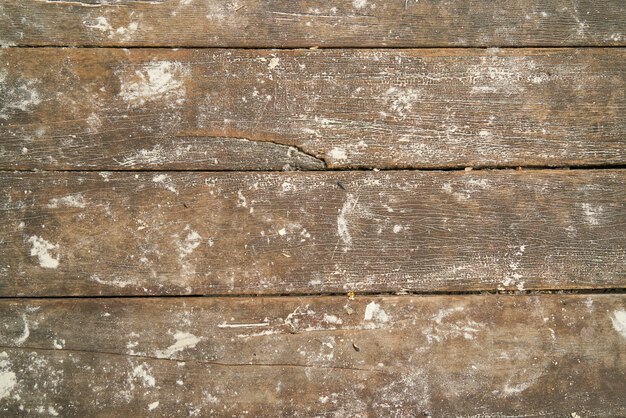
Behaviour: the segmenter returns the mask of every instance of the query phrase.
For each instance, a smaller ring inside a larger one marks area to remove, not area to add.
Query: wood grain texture
[[[0,72],[0,169],[143,169],[266,170],[362,167],[399,168],[486,166],[548,166],[626,164],[626,49],[397,50],[308,50],[286,51],[246,50],[64,49],[7,49],[0,51],[4,65]]]
[[[624,288],[626,276],[626,170],[574,170],[418,172],[183,173],[1,173],[0,180],[2,215],[0,222],[0,296],[162,294],[260,294],[401,291],[493,290],[497,289]]]
[[[0,328],[0,374],[3,383],[0,411],[11,416],[55,415],[67,417],[132,416],[270,416],[404,417],[427,416],[623,416],[626,412],[624,385],[626,378],[626,297],[622,295],[579,295],[507,296],[472,296],[327,298],[209,298],[38,300],[2,301],[0,308],[4,326]]]
[[[465,1],[409,0],[386,1],[374,0],[347,0],[340,3],[308,0],[235,0],[231,1],[205,0],[140,1],[134,0],[1,0],[0,5],[0,41],[6,45],[187,46],[207,47],[294,47],[331,46],[336,47],[509,46],[626,45],[626,6],[622,0],[506,0],[497,2],[474,0]]]

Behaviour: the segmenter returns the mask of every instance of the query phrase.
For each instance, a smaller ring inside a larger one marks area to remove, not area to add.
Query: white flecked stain
[[[380,305],[374,302],[370,302],[366,307],[364,315],[364,321],[375,321],[384,323],[389,321],[389,317],[386,313],[380,306]]]
[[[354,197],[352,194],[348,194],[341,209],[337,218],[337,232],[341,240],[344,244],[344,251],[346,251],[351,247],[352,243],[352,238],[349,231],[347,217],[352,213],[358,202],[358,198]]]
[[[626,310],[621,309],[613,312],[611,319],[613,327],[617,332],[621,334],[622,337],[626,338]]]
[[[38,236],[31,236],[28,241],[31,245],[30,254],[31,257],[37,257],[41,267],[55,269],[59,266],[59,244],[53,244]]]
[[[0,354],[0,399],[3,399],[9,396],[12,390],[17,383],[17,377],[15,373],[11,370],[10,363],[8,359],[8,355],[5,351]]]
[[[85,200],[82,194],[78,193],[76,194],[70,195],[59,198],[53,198],[49,200],[47,207],[50,208],[60,208],[64,207],[77,208],[85,208],[86,204]]]
[[[156,353],[158,357],[169,358],[174,354],[189,348],[194,348],[202,339],[190,333],[186,332],[177,331],[173,336],[176,342],[164,350],[158,350]]]
[[[181,78],[187,75],[189,71],[187,67],[179,63],[164,61],[156,61],[145,64],[142,70],[137,70],[133,75],[126,72],[118,73],[121,82],[120,97],[129,104],[130,107],[138,107],[143,105],[148,102],[162,99],[166,100],[171,104],[183,104],[186,92],[184,84]]]

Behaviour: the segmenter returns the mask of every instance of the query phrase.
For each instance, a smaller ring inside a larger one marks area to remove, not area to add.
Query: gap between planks
[[[281,51],[332,50],[395,50],[402,51],[419,50],[423,49],[428,50],[436,49],[440,50],[453,49],[481,50],[498,49],[550,49],[555,50],[564,49],[625,49],[626,45],[608,45],[598,44],[594,45],[584,44],[572,44],[557,46],[535,45],[531,44],[517,45],[501,45],[497,44],[486,46],[441,46],[431,45],[415,47],[410,45],[394,46],[317,46],[316,45],[297,47],[252,47],[243,45],[227,46],[229,45],[209,46],[193,46],[133,45],[78,45],[67,44],[51,45],[22,44],[18,45],[0,45],[0,49],[90,49],[149,49],[172,50],[263,50]]]
[[[391,172],[437,172],[460,171],[530,171],[549,170],[553,171],[584,170],[594,171],[626,169],[626,164],[586,164],[584,165],[554,166],[530,165],[516,165],[478,166],[451,166],[429,167],[409,167],[405,168],[389,167],[374,168],[364,167],[328,167],[318,170],[279,170],[221,169],[147,169],[143,168],[135,169],[100,169],[96,168],[64,169],[12,169],[0,168],[0,173],[87,173],[100,172],[123,173],[159,172],[176,173],[251,173],[259,174],[268,173],[289,173],[298,172],[302,173],[331,172],[376,172],[380,171]]]
[[[393,292],[346,292],[314,293],[308,292],[292,293],[246,294],[219,293],[205,294],[200,293],[192,294],[157,294],[135,295],[91,295],[37,296],[22,295],[18,296],[0,296],[0,302],[15,300],[51,300],[74,299],[174,299],[183,298],[187,299],[200,298],[258,299],[277,298],[301,298],[305,297],[328,298],[334,298],[343,296],[351,299],[370,297],[399,297],[460,296],[487,295],[502,296],[500,295],[515,296],[568,295],[624,294],[626,294],[626,288],[618,288],[557,289],[525,290],[502,290],[498,289],[488,290],[442,291],[409,291],[401,290]]]

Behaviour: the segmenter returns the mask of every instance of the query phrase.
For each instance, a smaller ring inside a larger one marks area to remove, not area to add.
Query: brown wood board
[[[0,417],[255,416],[266,417],[411,417],[626,416],[626,2],[619,0],[387,1],[237,0],[0,0]]]
[[[452,291],[611,288],[625,287],[626,228],[626,172],[622,170],[483,170],[438,172],[327,172],[263,173],[106,172],[0,173],[2,216],[0,220],[0,296],[136,295],[147,294],[294,294],[347,292]]]
[[[548,46],[601,46],[626,44],[626,4],[620,0],[545,0],[463,1],[413,0],[384,1],[374,0],[348,0],[340,2],[279,0],[270,1],[254,0],[175,0],[169,1],[105,0],[1,0],[0,5],[0,44],[44,46],[74,45],[79,46],[175,46],[216,47],[307,47],[318,46],[349,47]]]
[[[601,295],[364,297],[353,300],[343,297],[267,298],[188,298],[44,300],[1,301],[0,308],[4,326],[0,328],[0,376],[2,384],[0,411],[11,416],[38,415],[73,417],[96,416],[396,416],[623,416],[626,412],[624,385],[626,378],[626,297],[622,295]]]
[[[190,170],[265,170],[343,168],[429,168],[479,166],[558,166],[619,165],[626,164],[626,50],[619,48],[606,49],[402,50],[283,50],[39,49],[11,48],[0,51],[4,65],[0,70],[0,169],[39,169],[128,170],[141,169]]]

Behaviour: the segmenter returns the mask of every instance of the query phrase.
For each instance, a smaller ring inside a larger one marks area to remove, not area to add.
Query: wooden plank
[[[473,1],[442,2],[437,0],[400,0],[396,1],[358,0],[338,2],[278,0],[274,1],[252,0],[221,1],[215,0],[141,1],[129,0],[1,0],[0,5],[0,38],[5,45],[186,46],[208,47],[299,47],[324,46],[341,47],[520,46],[626,45],[626,5],[620,0],[591,1],[587,0],[507,0],[495,2]]]
[[[42,414],[72,417],[123,416],[408,416],[623,416],[626,412],[624,385],[626,378],[626,296],[602,295],[364,297],[353,300],[343,297],[271,298],[210,298],[37,300],[1,301],[0,308],[4,326],[0,328],[0,364],[1,388],[0,411],[11,416]]]
[[[626,170],[573,170],[481,171],[414,172],[184,173],[89,173],[1,173],[0,180],[2,215],[0,219],[0,296],[171,294],[257,294],[367,292],[486,290],[504,289],[623,288],[626,280]]]
[[[246,50],[64,49],[9,49],[0,52],[6,66],[0,72],[0,169],[194,169],[217,170],[302,168],[306,169],[355,167],[402,168],[483,166],[548,166],[626,164],[626,49],[396,50]]]

